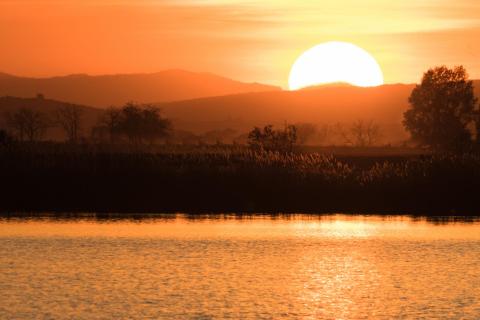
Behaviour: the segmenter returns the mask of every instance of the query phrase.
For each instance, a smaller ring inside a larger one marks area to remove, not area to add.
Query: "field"
[[[387,148],[383,149],[332,149],[302,150],[289,154],[255,151],[242,147],[225,146],[197,147],[164,146],[148,152],[135,150],[126,151],[118,146],[106,151],[93,146],[72,146],[52,144],[48,145],[3,149],[0,153],[0,178],[2,182],[0,210],[4,213],[15,212],[122,212],[254,213],[290,213],[294,212],[323,213],[341,212],[345,213],[408,214],[443,215],[448,214],[467,216],[480,212],[477,190],[480,190],[480,157],[476,155],[433,155],[414,150]]]

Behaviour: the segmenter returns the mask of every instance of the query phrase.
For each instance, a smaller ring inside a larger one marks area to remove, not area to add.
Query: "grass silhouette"
[[[442,215],[447,214],[472,215],[480,209],[477,192],[480,188],[480,157],[476,155],[440,155],[372,157],[345,156],[339,157],[312,152],[282,154],[275,152],[253,151],[245,148],[225,147],[188,149],[173,147],[157,152],[143,152],[99,151],[93,148],[52,145],[47,148],[17,148],[0,152],[0,178],[2,182],[0,212],[38,212],[42,211],[61,212],[181,212],[204,213],[226,212],[247,213],[257,212],[272,213],[306,212],[315,213],[335,212],[356,213],[397,213]]]

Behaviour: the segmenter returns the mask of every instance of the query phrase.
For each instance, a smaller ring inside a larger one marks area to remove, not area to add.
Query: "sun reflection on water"
[[[236,217],[193,219],[180,215],[176,219],[110,220],[81,219],[77,220],[21,219],[0,219],[0,287],[2,294],[0,305],[0,318],[15,318],[19,313],[28,318],[111,318],[178,318],[307,319],[476,318],[480,317],[480,226],[479,222],[436,224],[407,217],[328,216]]]

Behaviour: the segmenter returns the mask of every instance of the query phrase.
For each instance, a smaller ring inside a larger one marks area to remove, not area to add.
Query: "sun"
[[[309,49],[299,56],[292,66],[289,77],[289,86],[290,90],[296,90],[307,87],[312,86],[331,83],[346,83],[357,86],[366,87],[383,85],[383,74],[379,65],[372,55],[363,49],[353,44],[345,42],[332,41],[317,45]]]

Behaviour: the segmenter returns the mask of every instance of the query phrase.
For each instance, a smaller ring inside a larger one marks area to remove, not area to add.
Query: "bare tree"
[[[48,126],[48,122],[46,117],[44,113],[29,109],[23,108],[13,113],[8,113],[6,116],[7,124],[10,129],[14,134],[21,141],[28,141],[33,142],[39,140],[44,134]]]
[[[357,120],[359,121],[354,122],[351,127],[350,130],[352,137],[353,142],[355,146],[362,147],[366,146],[367,144],[366,130],[364,122],[361,120]]]
[[[371,119],[366,125],[365,130],[367,131],[365,132],[366,138],[367,146],[371,146],[377,144],[380,139],[382,135],[380,126],[372,121]]]
[[[333,127],[333,131],[334,131],[336,135],[340,137],[340,141],[348,145],[354,145],[351,136],[349,132],[344,126],[342,123],[336,123]]]
[[[57,111],[56,116],[56,121],[58,125],[62,128],[66,135],[69,142],[74,143],[78,142],[81,126],[81,119],[82,113],[81,109],[77,106],[73,105],[68,105],[61,108]]]
[[[335,129],[340,136],[346,144],[358,147],[365,147],[372,146],[377,143],[381,135],[380,126],[371,120],[367,122],[360,120],[356,120],[347,131],[344,126],[340,124],[336,124]]]

